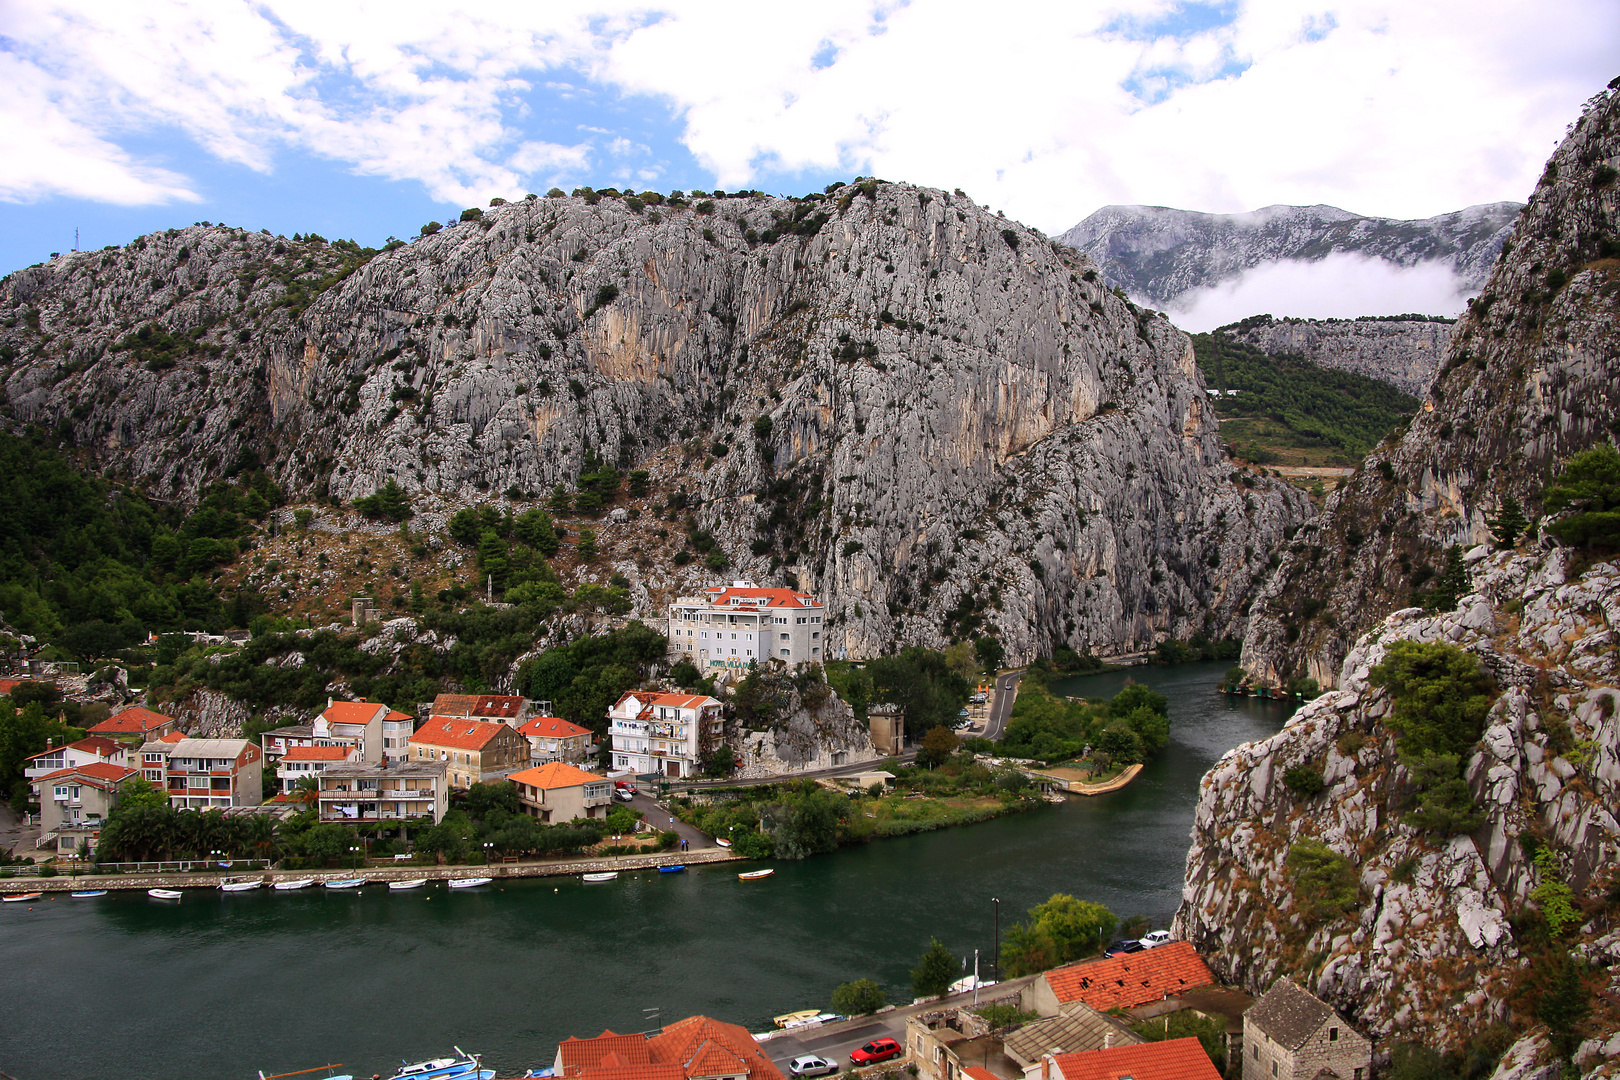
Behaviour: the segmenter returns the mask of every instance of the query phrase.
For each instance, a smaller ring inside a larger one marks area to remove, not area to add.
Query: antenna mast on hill
[[[80,238],[79,234],[79,230],[76,226],[75,231],[75,239],[73,249],[76,253],[79,249]]]

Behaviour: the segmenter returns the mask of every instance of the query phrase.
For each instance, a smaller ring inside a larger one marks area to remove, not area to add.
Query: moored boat
[[[234,878],[228,877],[220,880],[218,886],[221,891],[230,892],[243,892],[259,889],[263,884],[262,879],[254,878]]]
[[[305,878],[281,881],[278,881],[273,884],[273,889],[280,891],[291,891],[303,889],[309,887],[314,884],[314,878]]]
[[[40,891],[31,893],[11,894],[0,897],[0,902],[11,903],[30,901],[39,899],[43,895]]]
[[[618,872],[615,871],[611,872],[600,872],[586,873],[582,875],[582,880],[586,882],[604,882],[611,881],[617,878]]]
[[[450,888],[455,889],[471,888],[490,884],[493,879],[489,877],[472,877],[465,878],[450,879],[447,883]]]
[[[418,878],[390,881],[388,886],[391,891],[403,891],[423,887],[429,879],[425,878]]]
[[[97,897],[107,895],[108,890],[102,889],[93,889],[89,890],[82,890],[70,892],[70,896],[76,898],[86,898]]]
[[[780,1029],[801,1026],[820,1015],[820,1009],[806,1009],[779,1015],[773,1018],[773,1024]]]
[[[457,1056],[433,1059],[415,1063],[404,1063],[391,1080],[453,1080],[483,1075],[477,1055],[468,1054],[456,1047]],[[493,1069],[488,1074],[493,1077]]]
[[[180,900],[183,894],[180,890],[161,888],[152,888],[147,890],[147,895],[154,898],[168,900]]]
[[[774,874],[774,869],[765,869],[738,873],[739,880],[746,881],[756,880],[766,878]]]
[[[324,887],[330,889],[350,889],[357,888],[366,884],[368,879],[356,878],[329,880],[323,882]]]
[[[730,848],[732,845],[730,841],[726,839],[716,838],[714,841],[717,846],[724,848]]]
[[[683,864],[667,866],[659,866],[659,873],[671,874],[684,872],[687,867]]]

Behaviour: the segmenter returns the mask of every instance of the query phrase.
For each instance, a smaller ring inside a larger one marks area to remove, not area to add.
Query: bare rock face
[[[1270,355],[1294,356],[1322,367],[1346,371],[1384,381],[1415,397],[1425,394],[1444,355],[1454,325],[1451,321],[1415,318],[1303,319],[1260,316],[1217,330]]]
[[[1620,616],[1620,568],[1604,562],[1573,578],[1565,551],[1548,555],[1503,553],[1475,562],[1473,589],[1454,612],[1431,616],[1416,608],[1394,613],[1357,642],[1344,661],[1339,687],[1303,707],[1276,736],[1229,751],[1203,780],[1176,932],[1197,944],[1219,975],[1258,993],[1287,972],[1351,1017],[1385,1049],[1401,1040],[1456,1047],[1490,1023],[1508,1019],[1513,986],[1527,965],[1511,917],[1535,903],[1530,893],[1543,878],[1520,838],[1534,834],[1557,854],[1561,874],[1577,895],[1607,889],[1620,851],[1620,690],[1620,672],[1606,639]],[[1388,693],[1368,684],[1370,673],[1397,640],[1449,642],[1478,656],[1501,690],[1464,774],[1486,823],[1471,835],[1442,837],[1403,824],[1412,779],[1396,756]],[[1285,860],[1290,847],[1303,838],[1317,839],[1351,861],[1360,876],[1359,905],[1345,917],[1314,922],[1294,899]],[[1620,960],[1620,935],[1602,918],[1567,931],[1572,948],[1605,966]],[[1304,763],[1321,769],[1327,788],[1304,799],[1283,786],[1285,770]],[[1510,1058],[1530,1068],[1534,1039]]]
[[[1620,92],[1609,90],[1594,98],[1550,161],[1491,280],[1452,333],[1446,356],[1421,410],[1402,436],[1381,446],[1296,536],[1277,571],[1255,602],[1241,662],[1251,673],[1268,682],[1306,674],[1332,686],[1351,641],[1377,620],[1409,603],[1417,574],[1441,564],[1448,545],[1471,547],[1490,538],[1486,520],[1510,494],[1536,515],[1543,485],[1563,459],[1597,442],[1609,440],[1620,421],[1620,340],[1615,316],[1620,296],[1620,189],[1614,165],[1620,161]]]
[[[672,485],[740,572],[772,581],[790,574],[829,605],[828,654],[869,654],[898,642],[938,643],[954,632],[997,632],[1014,658],[1064,642],[1076,648],[1149,646],[1165,637],[1242,632],[1245,606],[1283,529],[1304,518],[1306,502],[1283,485],[1236,470],[1224,456],[1187,338],[1165,320],[1112,296],[1089,260],[949,193],[873,181],[796,201],[753,196],[680,201],[593,195],[511,203],[374,257],[315,238],[292,242],[213,225],[150,235],[124,249],[66,255],[0,283],[0,369],[11,423],[43,425],[71,438],[99,469],[181,501],[232,470],[262,461],[290,493],[355,499],[390,480],[436,507],[566,487],[595,460],[627,469],[682,453]],[[654,574],[677,590],[700,573]]]
[[[1317,261],[1333,253],[1356,254],[1406,267],[1433,262],[1448,264],[1466,289],[1477,290],[1484,282],[1522,207],[1515,203],[1482,204],[1428,219],[1406,221],[1364,216],[1329,206],[1271,206],[1241,214],[1215,214],[1152,206],[1112,206],[1101,208],[1058,238],[1097,260],[1111,283],[1156,306],[1167,307],[1184,294],[1229,281],[1260,265],[1286,260]]]
[[[872,743],[867,725],[858,721],[851,706],[820,681],[801,688],[791,674],[765,669],[759,675],[771,689],[778,703],[774,720],[762,730],[749,730],[739,727],[728,733],[728,741],[733,745],[738,778],[781,776],[881,759]]]

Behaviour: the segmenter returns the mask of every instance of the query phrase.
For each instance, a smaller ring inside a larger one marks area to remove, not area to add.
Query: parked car
[[[986,694],[982,693],[976,693],[969,697],[970,704],[984,704],[987,700]]]
[[[1103,955],[1110,957],[1117,955],[1133,953],[1141,951],[1146,947],[1140,940],[1119,940],[1109,946]]]
[[[790,1074],[796,1077],[816,1077],[839,1072],[839,1067],[836,1063],[815,1055],[807,1055],[796,1058],[790,1063],[789,1070]]]
[[[853,1065],[862,1066],[897,1058],[904,1052],[901,1046],[894,1038],[879,1038],[869,1042],[851,1053],[851,1061]]]
[[[1150,949],[1168,943],[1171,939],[1169,930],[1157,930],[1150,932],[1139,939],[1141,946],[1145,949]]]
[[[627,803],[633,801],[635,793],[633,788],[615,788],[615,796],[622,801]]]

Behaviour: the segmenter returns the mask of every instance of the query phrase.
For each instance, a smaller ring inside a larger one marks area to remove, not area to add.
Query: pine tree
[[[917,967],[911,971],[913,993],[915,997],[932,997],[944,994],[959,976],[960,965],[952,953],[937,939],[931,939],[930,946],[920,959]]]
[[[1524,533],[1528,525],[1519,503],[1510,493],[1502,498],[1497,515],[1486,519],[1498,550],[1512,550],[1516,545],[1517,541]]]

